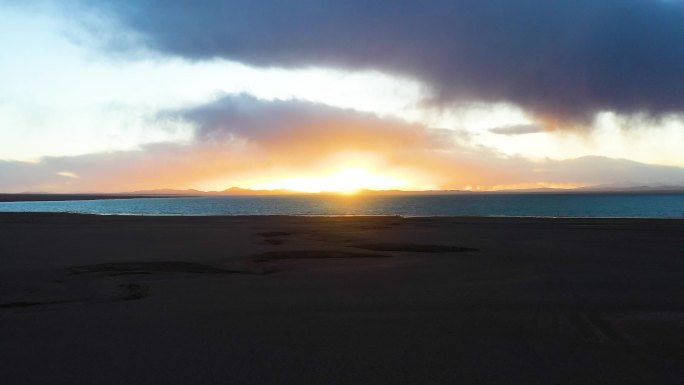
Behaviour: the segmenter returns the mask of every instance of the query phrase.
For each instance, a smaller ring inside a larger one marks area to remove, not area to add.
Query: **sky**
[[[169,188],[215,190],[231,188],[286,189],[308,192],[371,189],[429,190],[434,189],[492,190],[521,188],[607,186],[684,186],[684,1],[675,0],[438,0],[430,1],[350,0],[346,1],[140,0],[135,2],[68,0],[2,0],[0,10],[0,192],[119,192]]]

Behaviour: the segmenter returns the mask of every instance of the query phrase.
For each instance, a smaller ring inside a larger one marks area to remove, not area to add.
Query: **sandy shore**
[[[0,214],[0,380],[10,384],[681,384],[684,373],[684,220],[635,220],[352,217],[346,218],[271,217],[130,217],[57,214]]]

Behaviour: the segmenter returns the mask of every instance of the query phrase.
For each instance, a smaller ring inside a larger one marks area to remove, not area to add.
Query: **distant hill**
[[[122,192],[117,194],[124,194],[147,195],[205,195],[208,193],[203,191],[194,189],[181,190],[177,189],[155,189],[153,190],[142,190],[130,192]]]
[[[626,184],[616,184],[598,185],[577,189],[578,191],[595,192],[651,192],[684,193],[684,186],[678,185],[641,185],[624,183]]]
[[[550,188],[536,188],[487,191],[463,190],[434,190],[418,191],[396,190],[360,190],[356,194],[369,195],[457,195],[480,194],[503,194],[508,193],[513,194],[536,193],[585,193],[640,192],[684,193],[684,186],[658,185],[660,186],[636,185],[622,184],[618,185],[599,185],[572,189]],[[165,189],[145,190],[121,193],[127,195],[149,195],[172,196],[230,196],[253,195],[288,195],[337,194],[332,192],[312,193],[304,193],[285,189],[273,190],[254,190],[235,187],[220,191],[204,191],[193,189],[182,190],[176,189]]]
[[[255,190],[232,187],[228,189],[220,191],[205,191],[193,189],[180,190],[178,189],[165,189],[143,190],[132,192],[126,192],[120,194],[151,195],[163,195],[167,196],[170,195],[193,196],[214,196],[237,195],[274,195],[293,194],[297,194],[297,192],[288,190]]]
[[[35,200],[72,199],[77,195],[83,199],[103,199],[103,197],[116,198],[147,197],[213,196],[285,195],[323,195],[338,194],[333,192],[313,193],[304,193],[285,189],[273,190],[256,190],[232,187],[221,191],[205,191],[194,189],[156,189],[114,193],[58,193],[26,192],[18,194],[0,194],[0,200],[16,200],[19,195],[23,196],[22,200],[27,199]],[[645,192],[658,193],[684,193],[684,186],[678,185],[644,185],[625,183],[618,184],[598,185],[573,189],[543,188],[516,189],[489,191],[461,190],[437,190],[417,191],[395,190],[359,190],[356,194],[367,195],[460,195],[483,194],[513,194],[536,193],[542,194],[583,193],[641,193]]]

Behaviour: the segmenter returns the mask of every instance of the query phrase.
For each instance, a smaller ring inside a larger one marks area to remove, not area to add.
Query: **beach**
[[[574,384],[680,384],[684,372],[684,219],[591,219],[432,217],[176,216],[110,216],[39,213],[0,213],[0,379],[7,384]]]

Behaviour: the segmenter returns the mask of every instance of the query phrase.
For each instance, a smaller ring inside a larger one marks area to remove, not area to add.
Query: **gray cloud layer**
[[[422,79],[433,89],[436,102],[502,101],[513,102],[535,113],[551,126],[559,121],[582,122],[601,109],[624,113],[642,112],[654,115],[684,111],[684,9],[681,2],[650,0],[407,0],[322,0],[300,1],[270,0],[140,0],[133,2],[111,2],[86,5],[91,11],[106,12],[126,28],[139,34],[148,47],[162,52],[199,60],[222,57],[260,66],[296,67],[313,65],[358,69],[372,68]]]
[[[165,112],[160,115],[180,118],[196,126],[195,136],[198,141],[246,141],[272,150],[276,148],[287,147],[292,151],[296,149],[309,154],[329,153],[348,147],[381,151],[385,149],[397,149],[410,144],[410,150],[449,148],[453,134],[450,130],[431,129],[419,124],[412,124],[398,119],[382,118],[372,114],[337,108],[321,104],[296,100],[285,100],[263,101],[245,94],[225,96],[211,103],[189,108]]]

